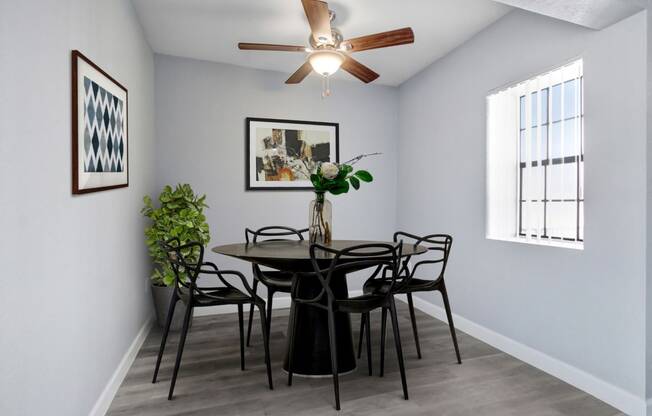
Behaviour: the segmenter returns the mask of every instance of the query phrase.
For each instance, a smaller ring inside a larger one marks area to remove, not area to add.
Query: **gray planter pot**
[[[173,287],[160,286],[152,285],[152,294],[155,307],[157,320],[159,327],[164,329],[167,321],[167,316],[170,300],[174,290]],[[186,311],[186,306],[182,301],[178,301],[176,305],[170,329],[172,331],[177,331],[182,329],[183,321]]]

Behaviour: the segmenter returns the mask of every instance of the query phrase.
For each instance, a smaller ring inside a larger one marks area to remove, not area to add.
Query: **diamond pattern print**
[[[125,108],[122,100],[116,97],[93,81],[84,76],[85,111],[84,120],[84,172],[123,172],[124,168],[124,112]]]

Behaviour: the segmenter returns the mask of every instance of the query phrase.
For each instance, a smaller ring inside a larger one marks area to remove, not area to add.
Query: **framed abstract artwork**
[[[72,191],[74,195],[105,190],[128,186],[129,173],[128,154],[128,90],[77,50],[72,50]]]
[[[257,118],[246,118],[246,190],[313,190],[309,177],[319,162],[339,162],[339,124],[335,123]]]

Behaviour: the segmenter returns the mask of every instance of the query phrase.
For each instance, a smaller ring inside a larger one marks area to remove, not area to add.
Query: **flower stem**
[[[314,243],[318,241],[328,245],[331,241],[331,232],[329,224],[324,220],[324,209],[325,201],[324,192],[315,192],[315,202],[313,208],[312,216],[310,225],[312,230],[310,242]]]

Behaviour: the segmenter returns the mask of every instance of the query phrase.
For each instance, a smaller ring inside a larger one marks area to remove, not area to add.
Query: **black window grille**
[[[571,241],[584,241],[583,221],[584,198],[583,189],[584,162],[583,107],[583,80],[581,76],[531,93],[529,101],[524,94],[519,99],[519,208],[518,213],[519,235],[524,237],[528,235],[545,239]],[[526,108],[528,101],[530,108]]]

